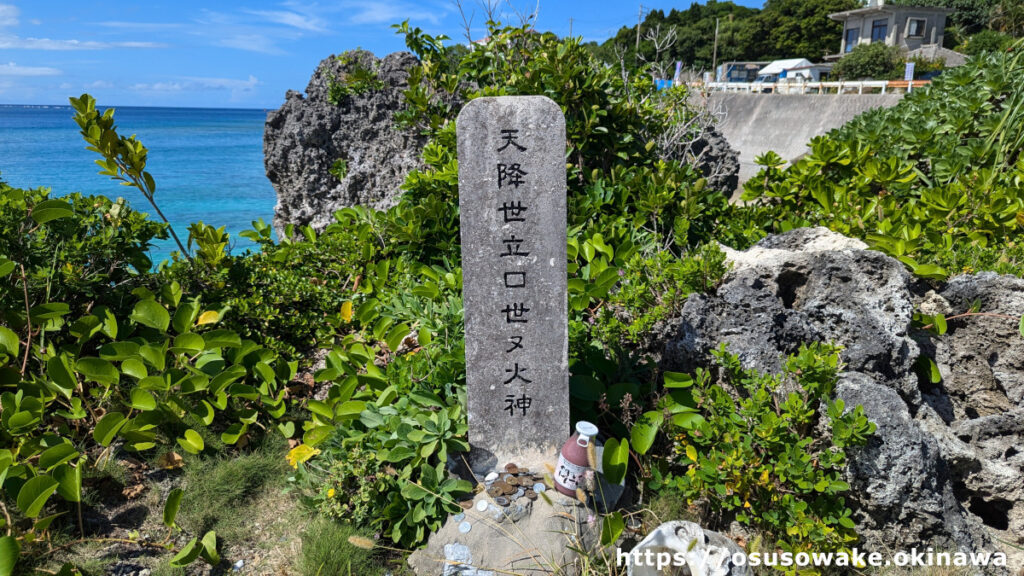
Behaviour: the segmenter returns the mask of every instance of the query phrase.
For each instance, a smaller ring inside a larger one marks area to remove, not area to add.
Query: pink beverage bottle
[[[590,467],[587,455],[588,448],[595,439],[599,429],[592,423],[585,421],[581,421],[576,424],[576,431],[562,446],[554,477],[556,489],[563,494],[575,497],[577,489],[585,471]]]

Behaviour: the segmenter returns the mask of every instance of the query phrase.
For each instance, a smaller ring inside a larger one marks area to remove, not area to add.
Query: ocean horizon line
[[[98,108],[104,109],[108,108],[123,109],[146,109],[150,110],[169,109],[182,110],[180,109],[193,110],[214,110],[253,111],[264,111],[268,112],[277,108],[251,107],[247,108],[237,107],[186,106],[151,106],[129,105],[98,105]],[[46,109],[72,109],[71,104],[6,104],[0,103],[0,108]]]

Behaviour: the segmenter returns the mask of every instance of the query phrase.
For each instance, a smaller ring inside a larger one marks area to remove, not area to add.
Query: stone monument
[[[470,467],[479,474],[511,462],[538,465],[553,461],[570,431],[568,371],[567,222],[565,155],[565,119],[557,103],[544,96],[479,97],[465,106],[457,119],[459,179],[470,454]]]

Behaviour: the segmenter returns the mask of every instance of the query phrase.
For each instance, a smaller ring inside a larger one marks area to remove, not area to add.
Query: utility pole
[[[569,25],[570,23],[569,32],[569,37],[572,38],[573,21],[573,17],[570,17],[569,20],[570,20]]]
[[[640,33],[640,28],[642,17],[643,11],[643,7],[640,3],[638,11],[638,19],[636,29],[636,34],[635,57],[635,62],[638,58],[639,51]]]
[[[716,82],[718,81],[717,76],[717,49],[719,33],[719,18],[716,18],[716,24],[714,40],[713,47],[713,56],[712,77]]]

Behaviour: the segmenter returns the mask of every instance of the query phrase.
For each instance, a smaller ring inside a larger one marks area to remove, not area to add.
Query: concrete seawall
[[[709,98],[712,109],[721,108],[725,115],[718,127],[730,144],[740,155],[740,185],[758,173],[754,158],[772,149],[785,160],[793,162],[808,151],[807,145],[811,139],[841,126],[863,112],[880,107],[892,107],[902,99],[903,94],[867,95],[794,95],[715,93]]]

